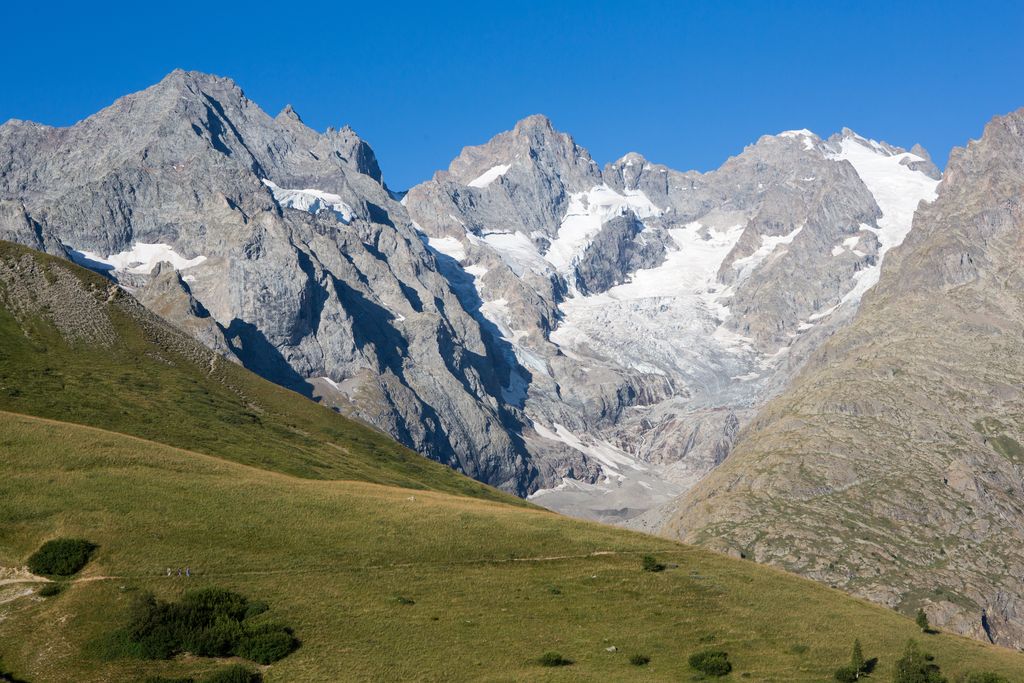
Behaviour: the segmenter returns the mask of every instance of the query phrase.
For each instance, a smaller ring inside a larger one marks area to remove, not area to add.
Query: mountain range
[[[403,193],[390,189],[370,146],[348,128],[316,133],[289,107],[271,118],[228,79],[177,70],[161,81],[66,129],[13,120],[0,127],[0,236],[101,272],[151,310],[229,360],[385,432],[411,448],[462,473],[563,513],[679,537],[784,567],[909,612],[923,606],[938,625],[1002,644],[1024,646],[1019,543],[1022,515],[1021,306],[1021,113],[996,120],[941,173],[920,146],[906,150],[844,130],[824,139],[805,129],[764,136],[712,172],[678,172],[632,153],[604,167],[544,116],[531,116],[482,145],[465,148],[445,171]]]

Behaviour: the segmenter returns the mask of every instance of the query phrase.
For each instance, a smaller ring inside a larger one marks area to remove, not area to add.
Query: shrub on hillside
[[[846,666],[841,667],[835,671],[834,678],[841,683],[853,683],[869,675],[874,669],[877,663],[877,658],[865,659],[864,657],[859,639],[855,639],[851,655],[850,664]]]
[[[246,632],[242,634],[234,649],[236,655],[262,664],[269,664],[285,657],[295,648],[296,640],[291,629],[279,624],[267,623],[251,628]]]
[[[241,665],[234,665],[221,669],[202,679],[202,683],[259,683],[262,679],[261,675]]]
[[[235,664],[216,671],[199,680],[199,683],[260,683],[262,676],[258,673],[250,670],[244,666]],[[177,677],[173,678],[160,676],[146,678],[144,683],[197,683],[194,677]]]
[[[203,657],[241,656],[266,665],[285,657],[299,645],[290,628],[277,624],[253,624],[245,619],[249,613],[249,604],[243,596],[223,589],[208,588],[187,592],[178,603],[159,601],[151,594],[142,595],[134,606],[126,637],[135,647],[139,656],[152,659],[167,659],[184,652]]]
[[[653,572],[658,572],[662,571],[667,567],[662,563],[658,562],[657,559],[650,555],[644,555],[642,558],[642,567],[644,571]]]
[[[919,608],[915,618],[915,621],[918,627],[925,633],[931,633],[931,627],[927,615],[923,608]]]
[[[38,590],[38,595],[42,597],[53,597],[59,594],[63,591],[63,585],[59,583],[46,583]]]
[[[567,666],[573,664],[572,660],[566,658],[556,652],[546,652],[540,658],[539,662],[542,666],[551,667]]]
[[[27,564],[30,571],[35,574],[44,575],[69,576],[75,574],[87,564],[92,554],[98,546],[86,540],[80,539],[54,539],[45,543],[28,559]]]
[[[650,661],[650,657],[642,654],[635,654],[630,657],[630,664],[637,666],[643,666],[647,665]]]
[[[915,641],[909,640],[903,655],[896,663],[896,671],[892,683],[947,683],[947,679],[941,675],[940,668],[934,661],[932,656],[921,651]]]
[[[725,676],[732,670],[732,666],[728,659],[728,655],[725,651],[715,650],[705,650],[691,655],[688,660],[690,667],[709,676]]]

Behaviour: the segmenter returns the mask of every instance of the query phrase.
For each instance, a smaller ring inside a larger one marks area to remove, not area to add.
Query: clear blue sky
[[[604,164],[631,150],[680,169],[712,169],[764,133],[807,127],[824,136],[846,125],[867,136],[906,146],[921,141],[943,165],[950,147],[977,136],[990,116],[1024,106],[1024,2],[836,2],[529,2],[358,2],[194,3],[183,0],[166,3],[8,3],[2,15],[7,28],[1,43],[0,120],[15,117],[57,125],[74,123],[126,93],[151,85],[176,66],[233,77],[252,99],[273,115],[289,101],[315,129],[349,123],[375,148],[390,186],[400,190],[447,166],[463,145],[481,143],[525,115],[542,111]]]

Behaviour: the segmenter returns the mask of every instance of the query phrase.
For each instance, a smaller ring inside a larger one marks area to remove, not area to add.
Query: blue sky
[[[442,2],[228,3],[9,3],[4,12],[7,30],[1,43],[0,120],[15,117],[65,126],[109,104],[120,95],[151,85],[176,66],[233,77],[252,99],[273,115],[290,101],[307,123],[317,129],[349,123],[375,148],[390,186],[400,190],[445,167],[464,145],[479,144],[529,113],[545,113],[603,164],[631,150],[676,168],[709,170],[765,133],[807,127],[825,136],[847,125],[862,134],[906,147],[921,141],[943,165],[950,148],[978,135],[990,116],[1024,106],[1024,2],[648,2]]]

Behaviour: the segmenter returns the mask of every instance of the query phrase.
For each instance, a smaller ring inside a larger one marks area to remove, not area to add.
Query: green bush
[[[263,601],[250,601],[247,605],[244,617],[246,619],[257,616],[269,610],[269,605]]]
[[[919,609],[916,615],[915,621],[917,625],[922,631],[927,633],[931,630],[928,618],[923,608],[919,608]]]
[[[296,647],[297,642],[290,628],[277,624],[268,623],[250,629],[242,635],[234,649],[237,655],[262,664],[269,664],[285,657]]]
[[[63,591],[64,587],[61,583],[48,583],[39,588],[38,595],[42,597],[52,597],[58,595]]]
[[[69,576],[76,573],[86,565],[97,546],[91,542],[81,539],[54,539],[43,544],[26,562],[31,573],[42,575]]]
[[[855,668],[851,666],[843,666],[836,670],[834,676],[835,680],[841,683],[855,683],[860,677],[860,672]]]
[[[834,676],[835,680],[841,683],[853,683],[863,678],[871,673],[874,669],[877,663],[877,658],[865,659],[859,639],[855,639],[851,654],[850,663],[849,665],[841,667],[835,671]]]
[[[732,670],[732,666],[725,651],[715,650],[705,650],[691,655],[688,660],[690,667],[709,676],[725,676]]]
[[[572,660],[565,658],[560,654],[556,652],[547,652],[540,658],[539,662],[542,666],[551,667],[567,666],[573,664]]]
[[[630,657],[630,664],[637,666],[643,666],[647,665],[650,661],[650,657],[645,655],[639,654],[635,654]]]
[[[202,683],[259,683],[262,679],[259,673],[250,670],[244,666],[240,665],[234,665],[221,669],[202,679]]]
[[[177,677],[173,678],[161,676],[155,676],[146,678],[144,683],[195,683],[195,679],[190,677]]]
[[[892,683],[947,683],[947,679],[941,675],[940,667],[933,662],[933,657],[921,651],[915,641],[909,640],[903,655],[896,663],[896,671]]]
[[[658,562],[652,555],[644,555],[642,558],[642,567],[644,571],[651,572],[658,572],[662,571],[667,567],[662,563]]]
[[[245,620],[251,612],[248,601],[241,595],[221,589],[209,588],[186,593],[178,603],[159,601],[151,594],[142,594],[133,606],[130,622],[126,633],[138,656],[151,659],[168,659],[184,652],[203,657],[217,657],[240,656],[265,664],[281,659],[298,647],[298,642],[290,628],[277,624],[253,624]]]

